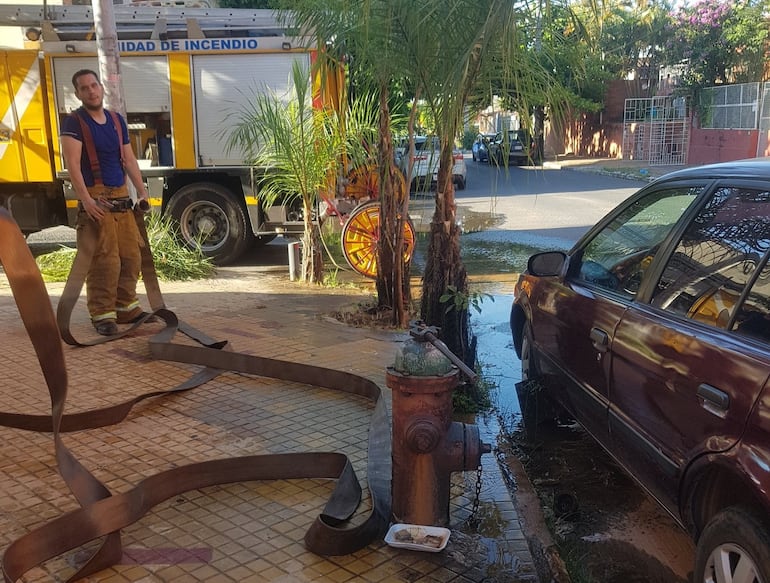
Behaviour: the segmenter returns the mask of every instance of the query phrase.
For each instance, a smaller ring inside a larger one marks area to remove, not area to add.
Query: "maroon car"
[[[542,422],[565,409],[697,540],[695,582],[770,583],[770,241],[770,158],[690,168],[670,174],[640,190],[598,223],[568,252],[546,252],[533,255],[517,284],[511,320],[515,349],[521,360],[524,380],[519,387],[523,410],[539,412],[525,416],[525,423]]]

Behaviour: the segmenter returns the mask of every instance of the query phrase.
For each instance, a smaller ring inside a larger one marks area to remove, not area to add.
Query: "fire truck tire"
[[[250,246],[254,239],[245,209],[238,201],[233,193],[223,186],[213,183],[195,183],[179,189],[170,200],[167,211],[178,224],[180,235],[186,245],[192,248],[199,247],[206,256],[211,257],[216,265],[226,265],[233,262]]]

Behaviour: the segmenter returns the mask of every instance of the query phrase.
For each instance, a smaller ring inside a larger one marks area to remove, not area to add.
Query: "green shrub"
[[[472,126],[468,129],[464,130],[462,137],[462,150],[471,150],[474,142],[478,133],[478,126]]]
[[[199,246],[193,249],[186,246],[178,235],[176,223],[169,216],[162,216],[158,213],[149,213],[146,224],[148,239],[152,250],[155,266],[159,279],[167,281],[184,281],[202,279],[214,274],[216,269],[210,258],[204,255]]]

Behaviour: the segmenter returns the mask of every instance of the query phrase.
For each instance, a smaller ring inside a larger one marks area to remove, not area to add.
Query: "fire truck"
[[[269,10],[236,10],[179,7],[114,5],[122,84],[130,138],[148,187],[152,209],[172,216],[179,224],[181,236],[191,245],[197,244],[220,265],[235,261],[251,244],[268,241],[277,235],[298,236],[303,230],[301,206],[278,204],[266,209],[259,204],[257,171],[243,162],[243,153],[227,149],[226,138],[238,112],[256,90],[287,94],[293,61],[299,61],[308,68],[313,55],[302,38],[290,36]],[[78,201],[68,183],[59,138],[62,120],[80,105],[70,81],[74,72],[84,68],[99,71],[91,6],[59,6],[1,5],[0,25],[27,35],[27,49],[0,48],[0,202],[8,209],[25,234],[58,225],[74,225]]]

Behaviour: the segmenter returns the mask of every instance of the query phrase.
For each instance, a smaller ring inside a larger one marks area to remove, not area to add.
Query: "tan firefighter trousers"
[[[141,313],[136,293],[137,282],[141,265],[140,236],[132,210],[124,210],[120,212],[106,212],[105,217],[99,222],[93,221],[81,207],[78,217],[77,232],[78,241],[82,237],[94,237],[96,241],[94,256],[86,279],[87,305],[93,323],[116,319],[118,323],[127,322]],[[87,188],[93,199],[128,199],[127,187],[112,187],[97,186]]]

